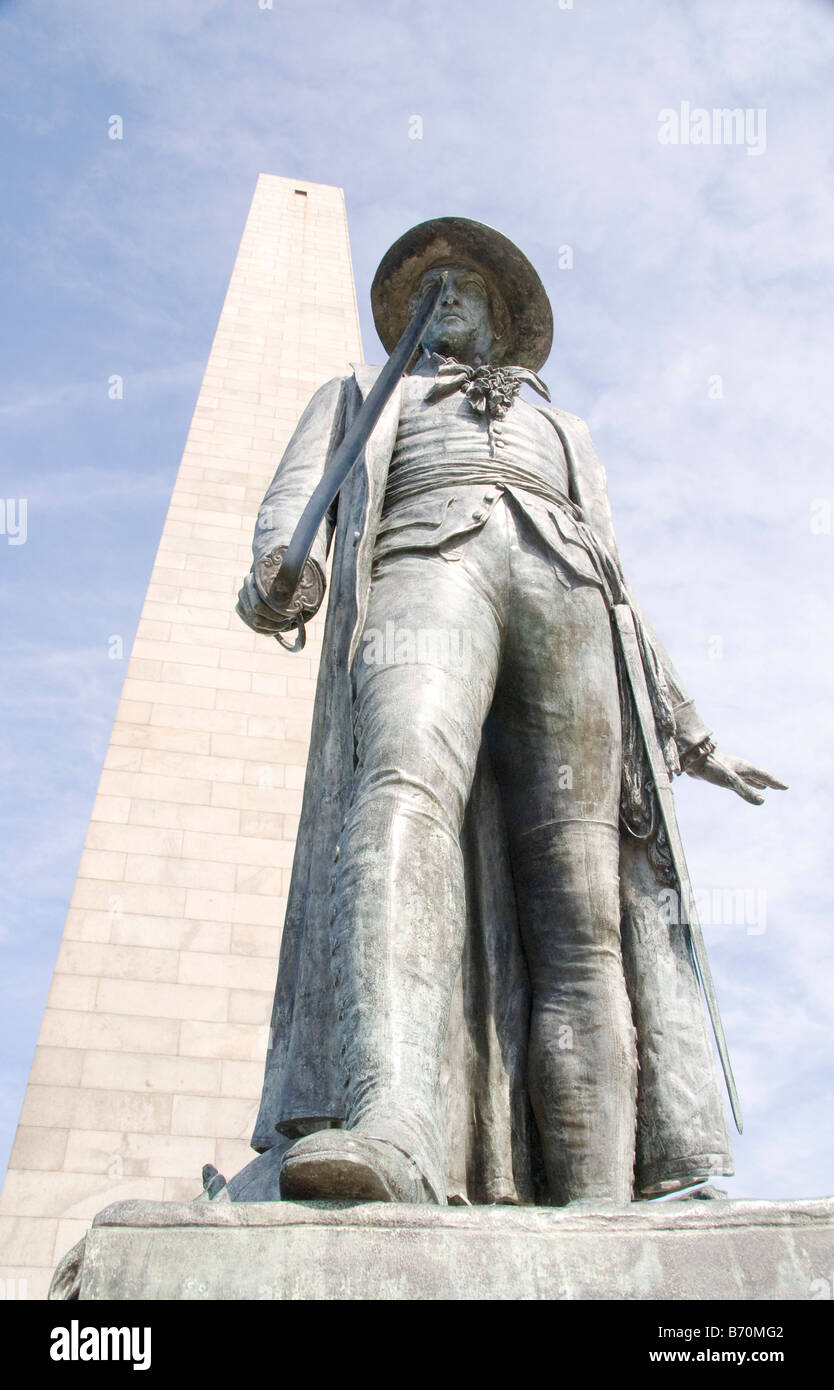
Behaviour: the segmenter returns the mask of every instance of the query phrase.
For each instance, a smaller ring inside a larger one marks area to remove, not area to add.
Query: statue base
[[[631,1209],[434,1206],[344,1202],[122,1201],[100,1211],[86,1237],[61,1261],[50,1292],[51,1299],[116,1300],[809,1300],[834,1277],[834,1198],[812,1200],[678,1201],[634,1205]]]

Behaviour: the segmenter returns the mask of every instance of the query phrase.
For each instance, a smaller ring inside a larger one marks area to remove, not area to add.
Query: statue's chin
[[[468,336],[458,335],[451,333],[430,343],[424,343],[424,347],[428,352],[455,358],[460,361],[469,362],[473,346]]]

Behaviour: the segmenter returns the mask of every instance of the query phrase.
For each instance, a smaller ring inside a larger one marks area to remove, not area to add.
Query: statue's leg
[[[520,543],[514,553],[511,613],[490,731],[492,749],[505,807],[520,923],[533,991],[528,1077],[531,1100],[541,1138],[552,1201],[558,1205],[583,1198],[624,1203],[631,1199],[636,1115],[636,1065],[635,1036],[623,971],[620,942],[618,814],[621,746],[620,710],[609,617],[603,594],[590,584],[568,589],[559,581],[542,543],[533,541],[519,519]]]
[[[475,769],[483,722],[491,703],[500,647],[500,626],[494,601],[472,579],[469,550],[489,543],[489,536],[471,539],[464,561],[448,561],[436,553],[404,552],[384,558],[375,569],[364,633],[355,664],[356,773],[334,866],[331,920],[334,977],[342,1034],[338,1040],[345,1077],[348,1135],[393,1145],[416,1164],[436,1201],[445,1201],[445,1191],[439,1075],[453,987],[460,962],[465,925],[465,896],[459,832]],[[503,536],[505,524],[493,518],[488,525]],[[335,1149],[340,1141],[335,1133],[324,1141]]]

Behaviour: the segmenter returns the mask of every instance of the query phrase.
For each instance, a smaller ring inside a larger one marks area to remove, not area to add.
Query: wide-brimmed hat
[[[410,302],[424,273],[435,266],[450,264],[475,268],[482,276],[490,293],[499,295],[508,313],[509,322],[491,354],[491,361],[517,364],[538,371],[549,355],[553,333],[552,309],[541,281],[529,260],[508,238],[487,225],[462,217],[442,217],[419,224],[400,237],[387,251],[376,272],[370,294],[376,330],[387,352],[391,352],[408,324]]]

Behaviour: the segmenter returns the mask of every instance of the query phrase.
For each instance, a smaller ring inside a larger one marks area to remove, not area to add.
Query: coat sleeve
[[[574,500],[580,505],[587,521],[617,564],[621,568],[608,491],[605,469],[596,451],[587,424],[580,418],[559,410],[544,411],[556,427],[565,448]],[[659,658],[670,695],[676,726],[675,739],[679,753],[683,755],[710,736],[710,730],[699,714],[662,642],[658,637],[628,585],[624,585],[629,601],[638,614]]]
[[[269,556],[277,547],[288,545],[303,510],[344,432],[345,405],[350,378],[334,378],[317,390],[304,411],[284,453],[259,509],[253,541],[254,563]],[[319,566],[323,575],[333,527],[333,516],[328,514],[318,531],[310,556]]]

